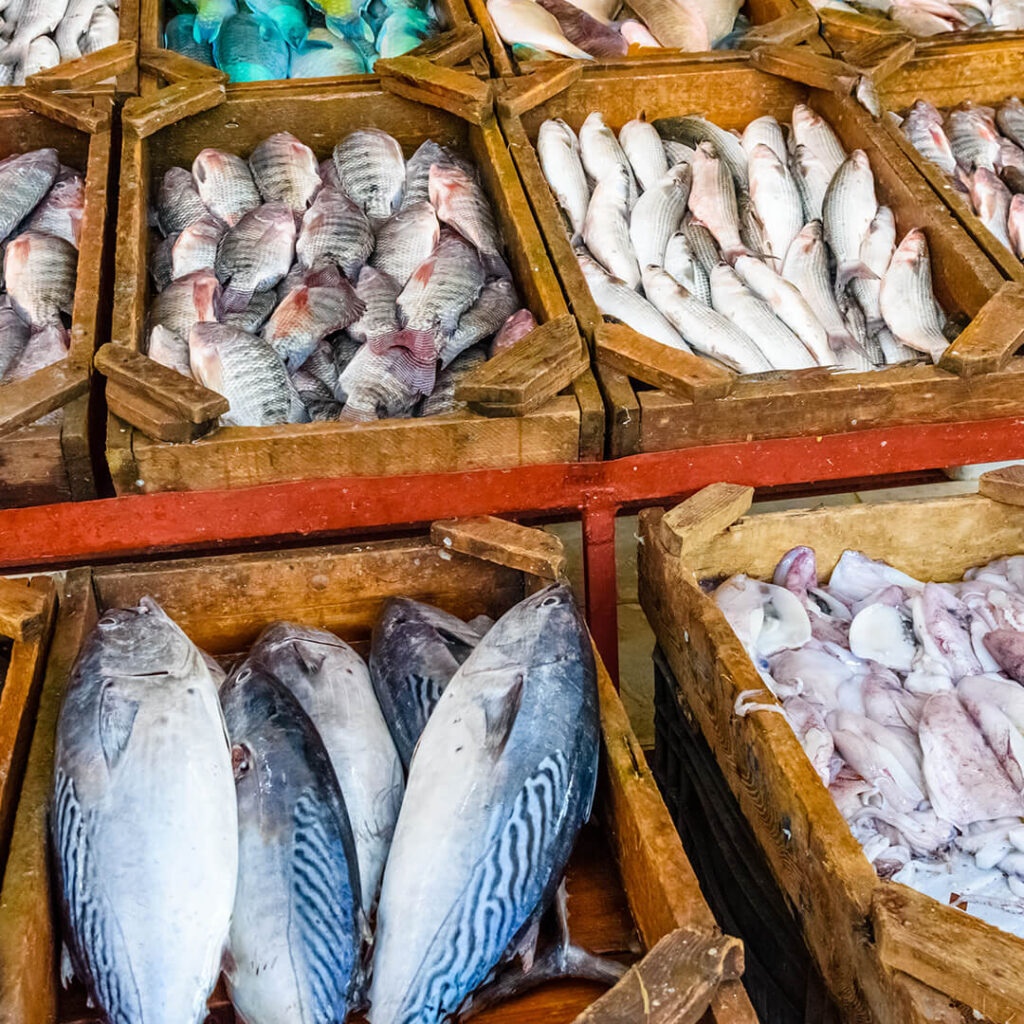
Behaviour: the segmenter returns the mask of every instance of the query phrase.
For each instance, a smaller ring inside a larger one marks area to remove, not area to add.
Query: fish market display
[[[85,184],[82,174],[61,164],[56,150],[47,148],[10,156],[0,162],[0,250],[3,271],[0,277],[0,384],[23,380],[38,370],[67,357],[76,278],[79,236],[84,209]],[[60,409],[38,420],[38,424],[59,422],[63,414]]]
[[[175,0],[177,7],[168,4],[163,43],[169,48],[227,73],[232,83],[366,74],[372,72],[377,59],[402,56],[443,29],[434,0],[373,0],[358,3],[346,0]]]
[[[694,352],[741,374],[822,366],[867,370],[926,356],[937,362],[954,334],[934,296],[927,238],[923,229],[911,228],[899,239],[892,211],[879,203],[869,157],[862,149],[847,153],[830,125],[807,105],[797,104],[787,127],[768,115],[755,119],[738,135],[696,115],[627,122],[616,135],[597,111],[588,115],[577,134],[563,120],[549,119],[540,126],[536,145],[542,169],[563,213],[583,275],[601,313],[671,347]]]
[[[298,138],[282,131],[263,141],[247,159],[211,148],[200,151],[190,170],[174,166],[163,175],[156,192],[150,270],[155,290],[150,309],[148,347],[150,357],[225,396],[232,407],[220,420],[225,426],[262,426],[324,420],[358,421],[449,412],[462,408],[454,399],[455,382],[494,351],[522,338],[525,311],[512,283],[493,209],[473,166],[458,155],[428,140],[406,161],[399,143],[385,132],[368,128],[347,134],[322,163]]]
[[[1017,0],[893,0],[811,0],[816,9],[866,14],[870,17],[888,17],[900,28],[913,36],[926,37],[953,32],[960,33],[969,32],[983,37],[982,32],[999,30],[1019,30],[1024,28],[1024,4]]]
[[[737,574],[720,585],[713,596],[780,705],[759,703],[755,691],[742,694],[736,713],[781,710],[879,876],[902,882],[1024,938],[1024,555],[1001,559],[967,571],[960,583],[925,583],[853,549],[843,552],[826,583],[819,580],[814,550],[799,546],[782,557],[770,583]]]
[[[469,1003],[478,1009],[542,980],[571,975],[614,984],[625,968],[571,945],[565,929],[564,870],[594,797],[600,738],[595,664],[588,634],[567,586],[551,585],[531,595],[494,622],[483,615],[468,623],[421,602],[397,597],[383,605],[374,632],[370,667],[335,633],[290,622],[271,622],[229,671],[199,649],[150,597],[134,608],[108,610],[87,637],[71,675],[57,729],[51,824],[70,964],[104,1021],[138,1024],[200,1024],[221,971],[238,1020],[248,1024],[341,1024],[357,1009],[373,1024],[441,1024]],[[553,905],[561,932],[554,943],[536,926]]]
[[[943,114],[929,103],[920,99],[902,120],[901,128],[911,143],[924,157],[937,165],[965,195],[972,210],[995,237],[1019,258],[1024,258],[1024,105],[1018,97],[1010,97],[997,108],[966,103]]]
[[[668,48],[691,52],[733,47],[749,26],[748,18],[740,14],[743,0],[632,0],[627,11],[621,12],[619,0],[487,0],[487,9],[498,33],[519,60],[565,57],[587,60],[625,56],[632,48]]]
[[[117,0],[9,0],[0,10],[0,86],[24,86],[28,76],[55,66],[64,61],[76,59],[119,42],[120,28]]]

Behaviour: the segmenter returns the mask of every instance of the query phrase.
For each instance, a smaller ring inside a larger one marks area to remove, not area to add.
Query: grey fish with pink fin
[[[366,214],[372,225],[377,226],[393,214],[401,204],[406,178],[406,167],[401,147],[395,139],[385,132],[375,129],[361,129],[349,134],[334,148],[333,159],[345,191]]]
[[[343,186],[335,164],[332,157],[319,162],[318,171],[321,181],[324,186],[338,189],[343,191]]]
[[[415,375],[408,371],[408,354],[405,349],[398,347],[388,349],[380,354],[375,353],[369,344],[363,344],[340,373],[336,393],[345,403],[340,419],[355,422],[410,416],[421,394],[419,388],[410,383],[409,378]],[[431,374],[429,390],[433,384],[433,378]]]
[[[880,310],[887,326],[898,341],[909,348],[926,353],[937,363],[949,344],[943,332],[943,318],[933,293],[929,247],[923,231],[915,228],[908,232],[898,246],[882,279],[879,295]]]
[[[155,205],[158,226],[165,236],[175,235],[190,224],[206,215],[208,211],[198,190],[196,182],[192,174],[184,168],[175,166],[165,172],[158,187]]]
[[[76,171],[66,175],[60,174],[27,223],[28,229],[56,235],[78,248],[85,203],[85,181]]]
[[[10,305],[0,305],[0,380],[5,379],[8,369],[13,366],[21,355],[28,341],[30,333],[30,328]]]
[[[238,312],[228,313],[224,312],[220,317],[221,322],[237,327],[250,333],[257,333],[272,313],[277,304],[278,299],[274,291],[254,293],[245,309]]]
[[[737,256],[749,252],[740,238],[739,214],[734,180],[728,165],[711,142],[703,141],[698,144],[692,167],[692,181],[688,199],[689,210],[712,234],[727,261],[732,261]],[[743,155],[737,139],[736,146]]]
[[[60,168],[59,156],[54,148],[44,148],[21,154],[14,154],[0,161],[0,196],[4,197],[0,205],[0,242],[7,238],[16,227],[30,214],[43,199],[57,178]]]
[[[187,340],[161,324],[156,324],[149,335],[146,354],[156,362],[180,373],[184,376],[191,378],[192,374],[190,363],[189,348]]]
[[[477,248],[489,276],[509,276],[502,255],[502,242],[489,199],[476,178],[455,167],[441,167],[433,165],[429,174],[429,189],[430,201],[436,211],[439,220],[457,231]]]
[[[32,331],[19,355],[8,367],[3,380],[10,381],[25,379],[37,371],[66,358],[70,344],[70,334],[62,324],[53,324]]]
[[[236,155],[208,148],[201,151],[193,161],[192,174],[198,194],[206,209],[233,228],[246,213],[260,206],[262,200],[247,163]],[[172,168],[166,176],[182,169]],[[181,225],[176,230],[181,230],[185,225]]]
[[[822,217],[825,239],[831,248],[838,264],[836,274],[836,292],[841,292],[851,280],[859,278],[873,278],[877,276],[864,263],[861,257],[861,248],[878,208],[875,192],[874,176],[866,153],[859,149],[853,151],[836,172],[823,198]]]
[[[228,229],[226,224],[214,215],[209,214],[187,226],[177,237],[171,250],[171,267],[172,279],[177,279],[198,270],[214,270],[218,246],[221,239]]]
[[[356,293],[365,306],[363,314],[349,326],[348,333],[355,341],[380,346],[379,339],[390,338],[400,330],[397,301],[402,289],[390,276],[371,266],[364,266],[360,272],[356,285]]]
[[[220,306],[221,286],[214,273],[207,270],[200,270],[174,281],[155,297],[151,305],[150,318],[153,326],[161,325],[187,341],[192,328],[196,323],[217,321]]]
[[[404,287],[412,273],[430,256],[438,240],[440,229],[437,216],[430,202],[424,201],[404,206],[379,228],[370,262],[376,268],[390,275],[400,287]]]
[[[316,158],[311,149],[288,132],[279,132],[272,135],[259,144],[249,157],[249,165],[254,182],[265,202],[279,202],[284,204],[297,216],[301,216],[310,204],[322,185]]]
[[[221,299],[223,309],[227,312],[239,312],[247,306],[253,294],[271,289],[288,273],[295,252],[296,228],[291,210],[282,203],[268,203],[249,211],[222,238],[218,247],[215,270],[224,287]]]
[[[588,205],[582,235],[586,247],[610,275],[634,290],[641,281],[641,272],[630,234],[629,173],[620,165],[611,165],[595,186]]]
[[[347,277],[354,279],[362,266],[367,262],[374,247],[374,237],[370,224],[362,210],[341,190],[331,187],[323,187],[310,207],[305,211],[296,243],[296,254],[299,265],[305,268],[316,268],[336,264]]]
[[[512,347],[525,337],[536,328],[537,322],[532,312],[528,309],[523,308],[510,315],[492,340],[490,348],[490,356],[492,357],[498,353]]]
[[[478,345],[469,348],[456,357],[450,364],[438,372],[432,392],[424,397],[416,411],[416,415],[422,418],[466,409],[466,403],[456,399],[456,390],[461,380],[486,361],[487,355],[482,346]]]
[[[3,279],[9,299],[19,315],[34,327],[44,327],[59,324],[61,312],[71,314],[74,301],[78,253],[72,244],[56,236],[28,230],[7,242],[3,263]]]
[[[539,4],[556,18],[563,33],[570,42],[595,57],[610,57],[625,56],[628,51],[628,43],[613,24],[604,24],[568,0],[538,0]]]
[[[456,167],[471,176],[477,174],[472,164],[448,148],[428,139],[421,144],[406,164],[406,180],[400,208],[404,209],[416,203],[429,201],[429,179],[431,166],[437,166],[443,168]]]
[[[443,341],[439,354],[442,369],[448,366],[457,357],[471,346],[495,333],[518,306],[519,301],[514,284],[507,279],[499,278],[486,284],[472,307],[463,314],[451,336]]]
[[[926,101],[918,100],[902,122],[901,129],[917,150],[928,159],[935,163],[948,174],[953,174],[956,168],[956,159],[949,141],[944,131],[942,115],[935,107]]]

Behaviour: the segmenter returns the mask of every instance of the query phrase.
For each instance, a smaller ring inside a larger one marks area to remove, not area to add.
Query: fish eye
[[[544,599],[541,604],[542,607],[551,607],[560,603],[558,596],[551,595]]]

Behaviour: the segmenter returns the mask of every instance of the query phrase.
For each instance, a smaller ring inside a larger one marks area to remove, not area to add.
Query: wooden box
[[[108,311],[102,299],[108,280],[105,240],[110,183],[111,105],[109,98],[76,99],[66,117],[81,127],[66,124],[64,112],[54,111],[52,117],[24,108],[22,99],[0,98],[0,158],[44,147],[56,147],[62,162],[84,173],[86,186],[69,356],[22,381],[0,385],[0,508],[52,503],[96,497],[88,443],[89,392],[93,353],[109,328]],[[61,423],[34,425],[39,418],[59,408]]]
[[[591,111],[599,110],[614,131],[642,112],[649,119],[700,112],[726,129],[740,129],[762,114],[789,121],[794,103],[807,103],[831,122],[847,149],[862,148],[869,154],[879,200],[893,208],[900,239],[913,226],[925,229],[931,252],[935,294],[947,312],[972,318],[1001,308],[1003,278],[989,257],[974,243],[891,138],[857,102],[836,93],[852,88],[856,80],[840,62],[813,57],[796,67],[797,47],[783,52],[716,57],[651,69],[640,77],[612,69],[587,71],[562,91],[519,114],[505,106],[502,126],[578,323],[593,346],[598,374],[608,402],[609,455],[613,457],[734,441],[845,432],[880,426],[978,419],[1016,414],[1024,409],[1024,360],[1013,358],[1017,327],[999,316],[982,321],[986,331],[968,330],[937,366],[918,363],[865,372],[817,369],[738,376],[712,371],[707,361],[675,352],[601,316],[575,260],[560,210],[542,173],[534,145],[540,124],[547,118],[562,118],[576,130]],[[791,69],[822,84],[819,89],[759,69],[759,65]],[[636,384],[637,377],[656,388]]]
[[[212,108],[188,117],[142,98],[124,132],[112,340],[138,352],[143,344],[149,300],[147,202],[165,170],[174,165],[189,166],[202,147],[213,146],[248,155],[263,138],[278,130],[292,130],[324,159],[345,134],[361,126],[382,128],[398,138],[409,156],[425,138],[454,147],[472,157],[493,202],[521,299],[541,324],[562,320],[574,364],[585,357],[585,348],[567,315],[564,299],[495,118],[477,112],[477,125],[445,110],[396,95],[373,83],[348,83],[324,89],[283,83],[233,92]],[[298,479],[364,475],[383,476],[572,461],[602,456],[603,406],[594,379],[587,369],[571,388],[524,415],[482,415],[465,410],[432,417],[357,423],[325,422],[257,428],[221,428],[188,444],[156,440],[114,415],[109,419],[106,454],[117,493],[233,488]],[[108,405],[119,413],[123,410],[108,380]],[[473,77],[449,71],[460,80],[485,86]]]
[[[1024,510],[978,496],[791,511],[743,518],[753,491],[718,483],[668,513],[653,508],[640,514],[640,600],[689,708],[696,719],[775,876],[802,923],[806,940],[845,1019],[890,1024],[1018,1020],[1024,1012],[1024,941],[898,883],[880,880],[784,718],[777,714],[735,715],[736,698],[744,690],[756,691],[758,702],[775,702],[710,593],[712,587],[736,572],[769,579],[784,552],[803,543],[816,551],[819,574],[825,578],[846,548],[858,549],[926,581],[957,581],[968,567],[1024,551]]]
[[[25,1024],[94,1022],[79,991],[62,995],[58,983],[59,925],[53,918],[47,867],[46,810],[50,792],[55,721],[69,668],[85,635],[106,608],[135,604],[144,594],[154,597],[199,646],[220,657],[246,650],[267,623],[282,617],[335,631],[365,655],[372,625],[383,601],[394,595],[407,595],[436,604],[460,616],[500,615],[543,580],[496,562],[454,552],[417,538],[358,545],[72,570],[61,606],[0,902],[0,1020]],[[598,670],[604,752],[596,817],[582,834],[568,872],[570,927],[575,941],[594,951],[632,961],[671,932],[736,948],[738,941],[722,935],[711,916],[617,694],[603,667]],[[571,1022],[601,994],[601,987],[579,981],[550,984],[481,1015],[481,1022]],[[757,1024],[740,982],[723,981],[701,1019],[706,1024]],[[213,1021],[234,1024],[234,1017],[219,988],[213,997]],[[698,1016],[672,1017],[672,1022],[698,1020]],[[514,528],[519,535],[537,533],[525,528]]]

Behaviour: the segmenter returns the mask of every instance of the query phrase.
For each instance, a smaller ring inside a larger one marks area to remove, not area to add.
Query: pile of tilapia
[[[770,584],[738,574],[715,590],[715,599],[780,705],[757,704],[756,690],[738,699],[737,712],[782,711],[877,872],[960,908],[1024,938],[1024,555],[1005,558],[966,572],[962,583],[925,583],[855,550],[844,551],[825,585],[819,583],[814,550],[799,546],[782,557]]]
[[[968,103],[950,110],[945,116],[929,102],[919,100],[902,121],[901,128],[911,143],[923,156],[938,165],[968,197],[972,210],[995,237],[1020,258],[1024,258],[1024,105],[1018,97],[1011,97],[997,109]]]
[[[117,0],[0,0],[0,86],[23,86],[27,76],[114,44],[118,41],[120,30]]]
[[[487,9],[498,33],[519,60],[545,59],[555,55],[586,60],[625,56],[631,48],[670,48],[692,53],[733,46],[749,27],[747,19],[739,14],[743,0],[629,0],[629,17],[616,18],[623,0],[487,0]]]
[[[598,768],[599,722],[595,668],[589,638],[568,588],[554,584],[528,597],[497,620],[464,621],[407,598],[386,602],[374,630],[369,665],[336,634],[285,622],[268,624],[244,660],[227,675],[148,597],[136,608],[107,611],[87,638],[68,682],[57,730],[51,824],[70,965],[108,1021],[200,1023],[222,965],[230,999],[245,1024],[342,1023],[349,1011],[367,1007],[371,1024],[432,1024],[485,1005],[512,986],[571,972],[612,983],[623,970],[566,943],[538,944],[539,919],[557,897],[577,833],[590,814]]]
[[[0,384],[23,379],[45,367],[66,357],[70,342],[69,330],[75,290],[79,237],[84,209],[84,180],[80,173],[61,164],[56,150],[47,148],[10,156],[0,162],[0,252],[3,256],[3,275],[0,284]]]
[[[544,173],[568,221],[580,265],[599,311],[666,345],[699,353],[739,373],[831,366],[865,370],[914,359],[922,352],[937,360],[947,345],[946,318],[934,297],[926,233],[914,227],[897,243],[893,211],[878,203],[870,160],[862,149],[847,154],[829,123],[803,104],[795,106],[788,129],[769,115],[752,120],[740,137],[699,116],[629,121],[616,137],[597,111],[585,118],[578,137],[563,120],[544,121],[536,145]]]
[[[314,420],[365,420],[449,412],[457,408],[453,394],[458,379],[495,352],[516,343],[537,324],[522,306],[502,255],[502,242],[491,206],[472,165],[448,149],[426,140],[406,164],[399,142],[381,130],[352,131],[319,166],[312,150],[289,133],[277,133],[258,145],[248,160],[210,148],[198,153],[191,171],[175,166],[164,174],[156,198],[150,270],[157,291],[150,308],[148,355],[229,399],[231,410],[220,420],[223,425],[258,426]]]
[[[193,59],[226,72],[231,82],[252,82],[290,78],[297,79],[371,73],[377,59],[404,55],[441,30],[432,0],[305,0],[219,0],[180,0],[178,13],[170,11],[163,38],[167,47]]]
[[[813,6],[819,10],[836,10],[852,13],[862,12],[874,17],[887,16],[903,29],[914,36],[925,37],[951,32],[982,32],[992,30],[1019,30],[1024,28],[1024,0],[849,0],[812,0]]]

